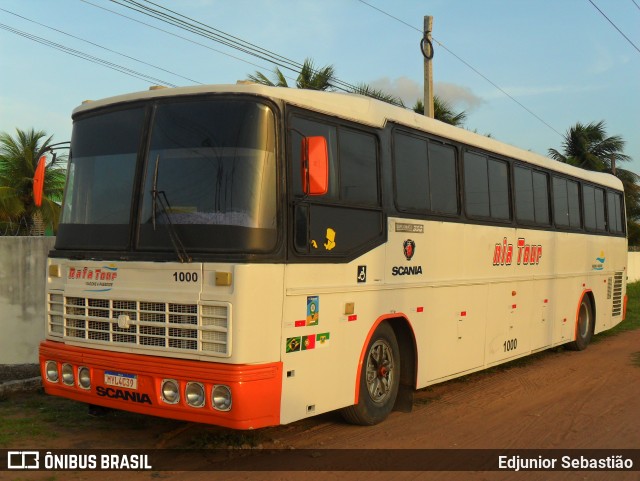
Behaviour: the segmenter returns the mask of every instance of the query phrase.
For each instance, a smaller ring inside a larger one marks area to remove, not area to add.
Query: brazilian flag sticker
[[[320,333],[316,335],[316,339],[315,346],[318,347],[324,347],[328,345],[329,344],[330,336],[330,332],[323,332],[325,333]]]
[[[301,349],[301,337],[291,337],[293,338],[288,338],[286,342],[286,353],[294,352],[302,350]]]

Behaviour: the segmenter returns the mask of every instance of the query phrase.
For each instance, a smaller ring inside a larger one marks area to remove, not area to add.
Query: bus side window
[[[465,197],[465,207],[468,215],[478,217],[489,217],[494,220],[503,221],[510,219],[510,207],[508,163],[476,153],[466,152],[464,157]]]
[[[580,215],[580,208],[578,184],[577,182],[554,176],[553,181],[554,215],[555,226],[577,229],[581,228]]]
[[[533,223],[541,225],[549,225],[549,219],[548,178],[547,174],[533,170],[527,167],[516,165],[514,168],[514,183],[516,206],[516,217],[519,222],[529,223]]]
[[[619,193],[607,192],[608,227],[610,232],[619,234],[625,232],[624,221],[622,213],[622,197]]]

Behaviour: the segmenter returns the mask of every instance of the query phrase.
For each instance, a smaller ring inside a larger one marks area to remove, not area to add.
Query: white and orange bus
[[[368,425],[382,421],[392,409],[410,410],[413,390],[564,344],[581,351],[595,334],[619,323],[625,316],[627,243],[622,184],[614,176],[584,171],[364,96],[250,85],[158,89],[85,103],[75,110],[68,180],[56,244],[48,259],[46,337],[39,350],[45,392],[99,406],[242,429],[287,423],[340,408],[348,421]]]

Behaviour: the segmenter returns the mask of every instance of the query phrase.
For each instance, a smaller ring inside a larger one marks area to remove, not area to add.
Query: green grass
[[[61,431],[77,432],[87,429],[109,430],[113,428],[114,424],[121,424],[132,430],[138,430],[147,428],[154,418],[138,414],[121,411],[111,411],[108,416],[97,418],[88,415],[88,408],[86,404],[54,396],[45,395],[41,390],[37,392],[17,393],[0,399],[0,448],[12,446],[24,439],[40,438],[47,439],[56,438]]]

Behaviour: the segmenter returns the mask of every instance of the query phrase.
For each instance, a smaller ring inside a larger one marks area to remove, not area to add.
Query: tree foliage
[[[52,143],[52,136],[47,137],[45,132],[32,129],[27,131],[17,129],[14,137],[4,132],[0,133],[0,221],[5,225],[2,233],[6,230],[12,230],[8,226],[16,226],[14,233],[29,234],[35,218],[41,218],[45,225],[49,225],[57,229],[60,213],[60,203],[62,199],[65,181],[65,169],[62,164],[66,161],[66,156],[58,156],[49,160],[45,172],[43,198],[41,207],[36,207],[33,197],[33,178],[40,157],[48,152]]]
[[[467,117],[466,111],[454,112],[452,107],[448,102],[436,95],[434,95],[434,119],[456,126],[462,126]],[[412,109],[417,113],[424,114],[424,103],[422,99],[418,99]]]
[[[549,156],[555,160],[589,170],[613,174],[621,180],[624,187],[629,243],[635,245],[640,244],[640,227],[637,223],[640,218],[640,187],[638,183],[640,176],[631,171],[619,167],[618,162],[627,162],[632,159],[624,153],[625,141],[619,136],[607,136],[605,121],[600,121],[587,124],[577,123],[565,133],[561,151],[554,149],[549,149]]]
[[[316,69],[312,59],[306,58],[296,81],[296,88],[329,91],[335,90],[332,80],[335,76],[335,68],[331,65]],[[466,119],[467,115],[465,111],[454,112],[450,104],[434,95],[434,105],[435,119],[456,126],[462,125]],[[401,107],[405,107],[404,103],[401,98],[380,89],[376,89],[365,83],[359,83],[353,87],[348,89],[348,93],[354,93],[377,99]],[[287,80],[282,71],[276,67],[271,78],[259,71],[248,75],[248,80],[264,85],[278,87],[289,87]],[[424,103],[419,99],[413,109],[417,113],[424,114]]]
[[[334,89],[331,81],[335,74],[334,66],[330,65],[320,68],[316,68],[311,58],[306,58],[296,81],[296,87],[302,89],[320,90],[323,91]],[[273,73],[273,80],[257,70],[254,75],[248,75],[248,79],[252,81],[263,85],[279,87],[289,87],[286,77],[280,69],[276,67]]]

